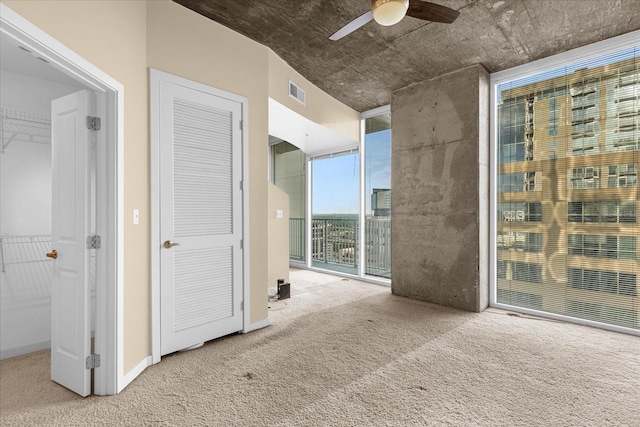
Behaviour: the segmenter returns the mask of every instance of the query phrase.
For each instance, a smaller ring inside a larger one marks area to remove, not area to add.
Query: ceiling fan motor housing
[[[371,7],[375,21],[381,25],[386,26],[390,26],[400,22],[406,13],[409,5],[409,0],[371,0]]]

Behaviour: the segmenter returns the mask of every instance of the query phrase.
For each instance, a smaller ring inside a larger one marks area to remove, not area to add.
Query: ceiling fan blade
[[[336,41],[355,31],[369,22],[373,19],[373,15],[370,10],[359,17],[355,19],[346,25],[328,38],[331,40]]]
[[[410,0],[407,15],[416,18],[433,22],[446,23],[453,23],[461,13],[453,9],[433,3],[420,0]]]

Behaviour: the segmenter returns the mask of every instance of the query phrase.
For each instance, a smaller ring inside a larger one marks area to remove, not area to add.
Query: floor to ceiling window
[[[388,284],[391,273],[391,120],[389,105],[361,114],[361,140],[358,146],[355,141],[345,140],[348,145],[334,145],[340,147],[336,151],[312,150],[310,155],[291,143],[274,136],[269,136],[271,181],[288,194],[290,203],[289,237],[290,259],[293,266],[323,269],[344,274],[355,275],[377,283]]]
[[[365,274],[387,278],[391,278],[391,122],[390,113],[387,108],[364,118],[364,238],[364,260]]]
[[[638,195],[637,174],[640,157],[640,48],[637,34],[599,45],[597,57],[587,48],[549,59],[547,69],[526,67],[498,73],[492,76],[495,103],[493,127],[494,141],[495,199],[493,236],[494,270],[492,304],[512,309],[533,310],[602,326],[636,333],[640,330],[639,269],[640,229],[638,225]]]
[[[348,152],[314,158],[311,162],[312,188],[312,201],[311,248],[312,266],[339,272],[353,274],[359,274],[359,246],[360,156],[356,149]]]

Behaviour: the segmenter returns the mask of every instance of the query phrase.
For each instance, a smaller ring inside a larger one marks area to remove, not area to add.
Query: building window
[[[637,187],[637,164],[606,165],[602,167],[594,166],[576,168],[572,168],[569,175],[569,188],[574,189],[622,188]]]
[[[507,268],[509,264],[509,261],[505,261],[501,259],[497,260],[497,278],[500,279],[506,280],[507,276]]]
[[[537,284],[542,283],[542,265],[537,263],[530,263],[519,261],[503,261],[499,261],[499,271],[498,278],[513,281],[525,282]]]
[[[596,166],[597,167],[592,167],[572,168],[570,175],[570,188],[575,189],[590,189],[599,188],[600,178],[600,168]]]
[[[568,255],[616,259],[625,259],[632,260],[636,259],[636,236],[589,235],[568,234]]]
[[[499,107],[501,112],[501,125],[499,129],[499,163],[507,163],[519,162],[525,160],[525,117],[526,99],[513,99],[506,101]]]
[[[498,205],[498,216],[500,221],[509,222],[513,221],[518,222],[538,222],[542,221],[542,208],[541,203],[502,203]]]
[[[598,202],[568,202],[568,222],[582,222],[619,223],[636,223],[636,201],[600,201]]]
[[[497,240],[497,245],[498,249],[511,250],[527,252],[541,252],[542,248],[542,234],[540,233],[517,232],[509,231],[502,231],[498,233]]]
[[[549,127],[548,136],[558,136],[559,115],[557,98],[554,97],[549,99]]]
[[[633,164],[628,164],[612,165],[608,166],[607,187],[610,188],[616,188],[637,187],[637,165],[632,163]]]
[[[569,267],[567,270],[567,280],[568,286],[575,289],[630,296],[637,296],[636,274],[613,271],[604,271]]]
[[[536,191],[536,180],[537,172],[524,172],[522,173],[503,174],[499,176],[498,186],[499,192],[521,192]]]
[[[640,317],[637,276],[640,267],[638,257],[640,230],[637,220],[638,210],[637,173],[640,152],[640,31],[598,46],[586,48],[545,59],[548,69],[543,69],[542,62],[492,74],[493,116],[493,183],[494,215],[493,232],[495,280],[491,281],[493,305],[529,308],[600,323],[611,328],[626,327],[637,328]]]

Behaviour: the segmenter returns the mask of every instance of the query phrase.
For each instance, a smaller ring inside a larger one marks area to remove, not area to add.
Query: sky
[[[312,206],[313,214],[357,214],[359,210],[359,177],[360,153],[355,153],[336,157],[314,160],[312,168],[313,190]],[[366,160],[365,166],[367,174],[366,182],[367,186],[365,199],[367,212],[370,211],[372,188],[390,188],[391,172],[391,149],[390,145],[391,131],[385,130],[367,135],[365,140]]]

